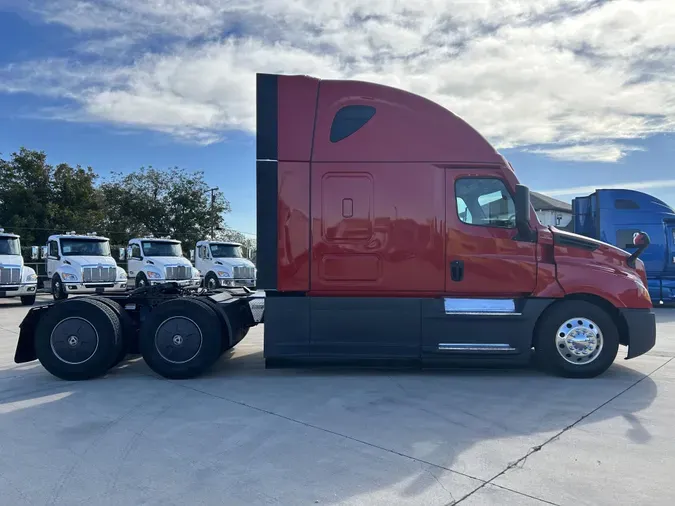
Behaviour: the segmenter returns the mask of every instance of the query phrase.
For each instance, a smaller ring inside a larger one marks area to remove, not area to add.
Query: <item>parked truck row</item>
[[[118,265],[112,255],[109,239],[94,233],[80,234],[71,233],[51,235],[42,250],[46,270],[44,288],[52,293],[54,300],[68,299],[69,295],[94,294],[119,294],[131,289],[171,282],[186,288],[196,288],[205,283],[210,289],[244,286],[254,289],[256,282],[256,270],[254,264],[243,256],[241,244],[235,242],[202,240],[196,244],[195,266],[184,256],[180,241],[165,237],[142,237],[129,240],[127,248],[120,251],[120,259],[126,258],[128,272]],[[0,297],[21,297],[22,304],[31,305],[35,302],[38,277],[33,269],[24,265],[19,236],[2,232],[0,236]]]
[[[54,376],[75,381],[100,376],[132,350],[139,351],[150,368],[166,378],[192,378],[208,370],[224,352],[239,343],[253,326],[264,323],[264,356],[267,367],[291,363],[382,360],[430,365],[464,363],[533,363],[545,370],[564,377],[596,377],[614,362],[620,346],[627,346],[627,359],[638,357],[655,346],[656,326],[644,263],[639,257],[649,245],[649,235],[641,230],[632,235],[633,253],[601,241],[539,223],[526,186],[520,184],[512,165],[470,125],[440,105],[406,91],[366,82],[258,73],[256,89],[257,129],[257,288],[265,291],[264,298],[246,288],[222,287],[226,265],[213,245],[200,245],[197,256],[213,267],[203,273],[205,288],[186,288],[197,275],[175,259],[180,246],[165,240],[160,246],[142,238],[130,242],[138,261],[126,279],[137,281],[142,267],[147,282],[127,293],[74,298],[31,309],[23,320],[15,355],[16,364],[39,360]],[[146,274],[156,268],[160,279]],[[169,267],[181,274],[168,276]]]

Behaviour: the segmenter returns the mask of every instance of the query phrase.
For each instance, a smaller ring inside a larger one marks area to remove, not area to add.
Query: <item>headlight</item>
[[[230,272],[226,271],[216,271],[217,276],[220,278],[231,278],[232,276],[232,274]]]
[[[195,278],[199,278],[200,276],[200,271],[195,268],[193,268],[192,271],[192,277]]]
[[[29,274],[26,279],[27,282],[36,282],[38,278],[38,276],[34,273],[30,274]]]
[[[146,273],[148,278],[153,279],[160,279],[162,278],[161,274],[158,273],[153,271],[149,271]]]
[[[126,280],[127,279],[127,275],[125,271],[121,270],[117,272],[117,279],[120,281]]]
[[[62,273],[61,276],[63,281],[77,281],[78,279],[77,275],[69,273]]]

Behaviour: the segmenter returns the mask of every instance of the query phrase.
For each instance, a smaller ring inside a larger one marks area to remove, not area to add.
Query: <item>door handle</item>
[[[464,272],[464,262],[460,260],[455,260],[450,263],[451,279],[454,281],[458,282],[463,280]]]

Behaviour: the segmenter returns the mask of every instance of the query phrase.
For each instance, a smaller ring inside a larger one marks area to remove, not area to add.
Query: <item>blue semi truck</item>
[[[650,295],[655,304],[675,303],[675,210],[659,199],[642,192],[624,189],[599,189],[590,195],[573,199],[572,203],[573,217],[573,231],[578,234],[594,238],[617,246],[632,253],[637,248],[633,244],[633,234],[639,231],[645,231],[650,235],[651,243],[640,258],[644,261],[647,273]]]

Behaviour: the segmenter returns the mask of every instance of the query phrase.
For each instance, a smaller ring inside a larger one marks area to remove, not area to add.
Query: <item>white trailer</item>
[[[65,299],[70,295],[86,294],[121,293],[127,291],[127,274],[125,270],[117,265],[111,254],[109,238],[98,236],[94,233],[79,235],[74,232],[66,234],[53,235],[49,237],[47,245],[47,273],[49,281],[44,284],[50,289],[55,300]]]
[[[233,287],[244,286],[250,288],[255,288],[256,282],[256,269],[254,263],[244,257],[241,244],[235,242],[202,240],[196,243],[195,265],[206,288],[213,289],[224,287]]]
[[[6,232],[0,227],[0,297],[20,297],[21,301],[23,305],[33,305],[35,301],[37,286],[37,276],[35,270],[24,265],[23,257],[21,253],[20,236]]]
[[[128,267],[128,284],[139,288],[171,282],[183,287],[191,287],[198,288],[201,283],[199,272],[183,254],[180,241],[165,237],[145,237],[131,239],[128,243],[127,251]]]

